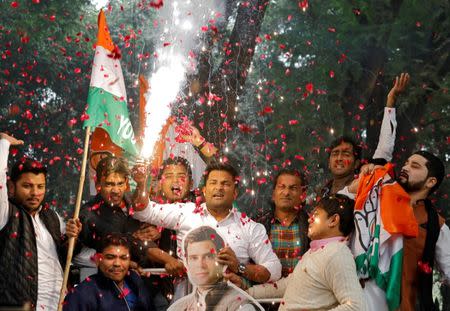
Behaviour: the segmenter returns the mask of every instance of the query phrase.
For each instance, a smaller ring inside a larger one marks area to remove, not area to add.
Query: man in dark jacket
[[[163,263],[168,273],[178,274],[184,268],[181,262],[180,262],[165,252],[156,247],[149,235],[149,225],[141,222],[132,218],[133,211],[133,207],[130,201],[126,195],[128,188],[128,179],[129,171],[126,163],[122,158],[110,157],[102,159],[98,164],[96,170],[96,185],[98,193],[96,197],[84,205],[80,212],[80,218],[83,224],[83,228],[80,234],[80,239],[83,244],[88,247],[94,249],[98,252],[103,238],[110,233],[120,233],[126,236],[130,244],[130,253],[133,261],[143,264],[148,260]]]
[[[26,158],[22,158],[12,167],[8,184],[8,192],[6,185],[7,181],[6,170],[9,145],[23,145],[23,141],[14,138],[4,133],[0,133],[0,280],[0,306],[21,306],[29,303],[33,309],[44,310],[48,311],[57,309],[63,278],[63,270],[66,253],[66,245],[67,237],[76,237],[81,229],[81,224],[78,219],[69,221],[65,227],[56,213],[43,203],[46,190],[46,168],[39,162]]]
[[[134,271],[130,271],[130,250],[127,240],[119,234],[112,234],[104,237],[100,251],[96,257],[96,261],[99,271],[98,273],[88,278],[70,291],[65,300],[63,310],[66,311],[99,311],[103,310],[107,311],[112,310],[119,311],[123,310],[132,311],[141,311],[154,310],[153,304],[150,296],[139,276]]]

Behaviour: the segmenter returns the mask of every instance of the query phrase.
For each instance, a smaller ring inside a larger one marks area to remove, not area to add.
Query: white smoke
[[[201,48],[199,38],[206,28],[215,23],[218,19],[223,18],[224,6],[225,1],[215,0],[178,0],[176,1],[165,1],[163,6],[159,11],[158,26],[159,32],[157,36],[159,40],[156,44],[157,57],[154,65],[154,69],[149,78],[150,89],[145,96],[146,100],[146,124],[144,134],[144,141],[141,156],[147,159],[151,158],[154,147],[160,136],[160,132],[170,115],[171,111],[171,104],[175,99],[185,80],[185,76],[188,71],[195,70],[196,66],[195,59],[189,56],[191,51],[195,52]]]

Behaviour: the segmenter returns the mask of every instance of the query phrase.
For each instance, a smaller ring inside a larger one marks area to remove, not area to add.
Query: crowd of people
[[[305,207],[307,185],[306,178],[300,170],[293,168],[280,169],[273,178],[272,209],[258,219],[252,220],[234,206],[239,187],[239,172],[228,162],[219,161],[209,152],[200,193],[193,194],[192,167],[184,157],[170,156],[163,162],[155,184],[150,181],[150,171],[144,162],[130,169],[123,158],[107,155],[96,164],[96,195],[81,208],[79,219],[69,219],[66,223],[44,203],[47,186],[45,165],[32,159],[20,158],[7,175],[8,147],[25,143],[6,133],[0,134],[0,307],[22,307],[31,310],[57,310],[69,237],[77,239],[74,264],[80,271],[80,280],[69,286],[63,305],[65,310],[274,310],[392,310],[392,288],[380,286],[380,281],[367,271],[361,272],[355,260],[355,240],[364,234],[355,209],[368,204],[367,197],[374,198],[375,192],[384,197],[400,195],[414,223],[409,228],[414,234],[395,235],[403,244],[399,285],[400,297],[396,307],[400,310],[434,310],[432,292],[432,272],[436,267],[444,281],[450,283],[450,230],[429,200],[446,175],[443,161],[431,153],[423,150],[412,153],[396,178],[390,169],[396,134],[395,101],[408,83],[409,75],[401,74],[388,96],[377,149],[367,164],[361,166],[361,148],[352,138],[340,137],[329,147],[328,165],[332,178],[325,183],[309,213]],[[381,200],[377,216],[399,207]],[[164,275],[149,275],[142,268],[164,267]],[[368,223],[369,244],[374,242],[375,223]],[[212,150],[197,135],[195,145],[200,149]],[[279,304],[261,305],[262,299],[272,299]],[[130,191],[130,179],[136,183],[135,190]],[[381,176],[380,182],[373,182],[374,176]]]

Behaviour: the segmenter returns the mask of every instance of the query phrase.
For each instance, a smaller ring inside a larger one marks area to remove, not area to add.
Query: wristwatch
[[[238,266],[237,271],[238,269],[238,273],[239,275],[243,275],[246,271],[246,269],[247,269],[245,264],[241,263]]]

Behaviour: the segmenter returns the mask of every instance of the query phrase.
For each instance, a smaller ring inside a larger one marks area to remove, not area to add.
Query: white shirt
[[[448,285],[450,285],[450,231],[449,227],[445,224],[443,224],[440,230],[439,236],[436,244],[435,253],[435,261],[437,265],[437,268],[441,273],[444,282]]]
[[[389,162],[392,158],[393,151],[395,146],[396,130],[397,125],[396,118],[396,112],[395,108],[384,107],[384,111],[383,118],[380,131],[379,140],[376,151],[373,156],[374,159],[380,158],[384,159]]]
[[[186,233],[190,230],[204,225],[213,227],[223,238],[228,245],[232,248],[236,255],[239,262],[246,264],[252,259],[256,264],[264,266],[270,273],[270,281],[277,281],[281,276],[281,264],[277,256],[273,251],[265,229],[263,225],[255,222],[240,212],[233,208],[225,219],[218,221],[209,213],[204,202],[198,209],[194,203],[157,204],[151,201],[148,206],[142,211],[134,213],[133,217],[141,221],[171,229],[177,231],[178,256],[182,257],[182,240]]]
[[[38,272],[38,294],[36,310],[41,310],[50,311],[57,310],[59,299],[59,295],[63,279],[63,272],[58,257],[55,244],[49,232],[40,218],[38,212],[32,219],[36,236]],[[4,139],[0,139],[0,230],[4,228],[7,223],[9,215],[9,206],[7,189],[6,184],[7,161],[8,157],[10,143]],[[60,220],[61,232],[65,232],[64,226]]]

